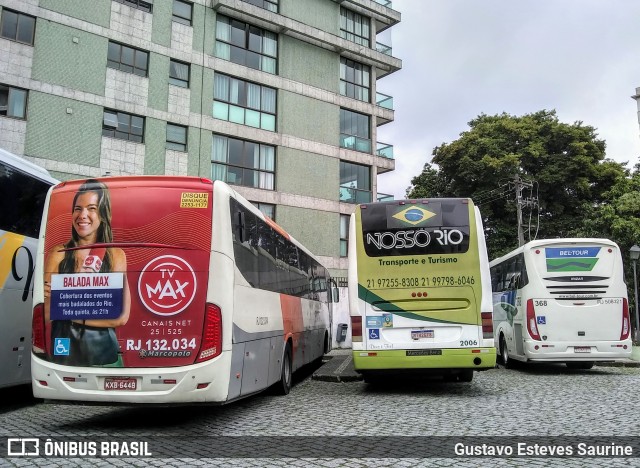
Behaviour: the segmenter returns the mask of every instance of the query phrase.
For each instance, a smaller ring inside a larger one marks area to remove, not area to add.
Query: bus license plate
[[[576,346],[578,347],[574,347],[574,352],[577,353],[589,353],[591,352],[591,348],[589,347],[580,347]]]
[[[137,388],[137,380],[134,378],[105,378],[104,385],[104,390],[126,390],[135,391]]]
[[[415,331],[411,331],[411,338],[412,340],[416,340],[428,338],[434,338],[434,330],[419,330]]]

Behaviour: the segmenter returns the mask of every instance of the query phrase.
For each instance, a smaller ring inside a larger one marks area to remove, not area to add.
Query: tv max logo
[[[171,316],[182,312],[194,299],[197,288],[196,276],[190,264],[178,256],[165,255],[154,259],[144,267],[139,279],[138,288],[139,297],[147,309],[156,315],[165,316]]]

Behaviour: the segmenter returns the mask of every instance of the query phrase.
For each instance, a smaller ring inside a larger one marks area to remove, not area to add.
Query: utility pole
[[[522,180],[517,173],[514,177],[514,182],[516,193],[517,216],[518,228],[518,238],[519,246],[521,246],[525,243],[524,240],[523,226],[522,215],[522,205],[533,206],[536,202],[530,199],[523,200],[522,196],[522,192],[523,188],[533,188],[533,182],[527,182]]]

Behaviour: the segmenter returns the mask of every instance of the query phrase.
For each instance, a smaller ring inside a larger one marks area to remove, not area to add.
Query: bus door
[[[623,318],[623,298],[615,293],[614,274],[617,258],[619,254],[617,249],[604,245],[591,245],[572,245],[534,248],[532,255],[535,271],[542,280],[543,288],[536,288],[534,294],[523,305],[531,335],[531,321],[535,322],[540,337],[543,341],[564,342],[620,341]]]

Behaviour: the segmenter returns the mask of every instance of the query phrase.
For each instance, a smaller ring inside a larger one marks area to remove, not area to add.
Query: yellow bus
[[[356,369],[367,382],[392,374],[436,374],[452,381],[471,382],[474,370],[494,369],[496,361],[492,319],[492,298],[488,258],[480,212],[469,198],[443,198],[394,201],[359,205],[351,217],[349,241],[349,302],[352,330],[353,361]]]

